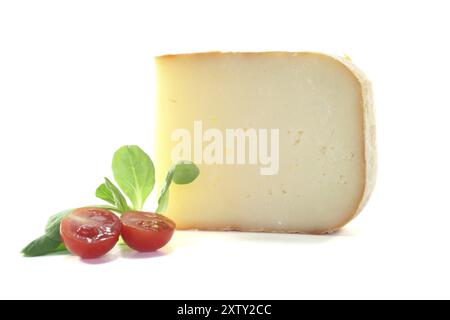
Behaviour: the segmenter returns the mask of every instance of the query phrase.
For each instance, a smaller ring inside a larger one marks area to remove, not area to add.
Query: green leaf
[[[199,168],[193,163],[189,161],[180,161],[171,168],[167,174],[164,185],[161,190],[160,196],[158,200],[158,206],[156,210],[157,213],[162,213],[166,210],[168,206],[169,194],[169,189],[172,181],[177,184],[188,184],[194,181],[198,177],[199,173]]]
[[[63,245],[65,244],[61,242],[58,246],[54,251],[55,253],[57,252],[68,251],[65,245]]]
[[[107,178],[105,176],[105,185],[106,187],[113,196],[114,200],[114,203],[118,210],[122,212],[130,211],[130,210],[125,198],[118,188]]]
[[[160,197],[158,201],[158,206],[156,210],[156,213],[162,213],[166,211],[168,206],[169,194],[169,189],[167,188],[166,190],[162,189]]]
[[[105,183],[102,183],[96,190],[96,197],[105,201],[111,204],[115,205],[115,202],[114,197],[111,191],[107,188]]]
[[[169,170],[169,171],[166,176],[165,182],[161,190],[159,199],[158,200],[158,206],[156,210],[156,213],[161,213],[165,212],[168,206],[169,192],[169,188],[172,182],[172,181],[176,167],[176,165]]]
[[[54,240],[46,235],[44,235],[29,243],[22,251],[23,255],[29,257],[33,257],[40,256],[55,252],[60,251],[59,248],[62,243],[59,241]]]
[[[52,216],[49,219],[46,226],[44,235],[36,239],[26,246],[22,251],[23,255],[31,257],[38,256],[61,251],[66,249],[62,241],[60,235],[60,230],[61,220],[73,211],[73,209],[69,209]]]
[[[131,201],[135,210],[141,210],[145,201],[153,189],[155,181],[155,171],[153,163],[150,157],[141,149],[137,146],[124,146],[116,151],[113,157],[112,167],[114,178],[119,186]]]
[[[193,163],[189,161],[181,161],[176,164],[174,173],[173,178],[174,183],[179,184],[188,184],[194,181],[199,175],[199,168]]]

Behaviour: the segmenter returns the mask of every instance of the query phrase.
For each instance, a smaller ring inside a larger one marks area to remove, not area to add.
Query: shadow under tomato
[[[80,261],[86,264],[96,265],[109,263],[118,259],[118,257],[116,253],[110,253],[106,255],[99,258],[91,259],[80,259]]]
[[[129,259],[141,259],[156,258],[166,256],[173,252],[173,248],[170,246],[166,246],[156,251],[152,252],[138,252],[129,248],[130,247],[124,246],[120,246],[120,253],[122,258]]]

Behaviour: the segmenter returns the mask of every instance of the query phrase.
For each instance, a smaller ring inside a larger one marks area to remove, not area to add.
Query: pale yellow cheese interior
[[[193,130],[194,121],[202,121],[203,127],[224,130],[228,128],[279,128],[279,172],[275,175],[260,175],[260,165],[200,164],[200,177],[193,183],[186,186],[172,185],[167,215],[174,219],[179,229],[230,230],[310,233],[330,232],[342,226],[360,211],[369,194],[374,165],[368,162],[374,151],[373,135],[366,132],[373,129],[369,83],[348,63],[326,55],[311,53],[280,53],[212,53],[163,56],[157,58],[157,114],[156,165],[159,183],[163,181],[165,173],[171,165],[171,153],[175,143],[171,138],[172,131],[178,128]]]

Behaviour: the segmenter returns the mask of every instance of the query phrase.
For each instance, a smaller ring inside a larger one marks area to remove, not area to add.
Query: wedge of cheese
[[[374,185],[376,168],[375,153],[375,127],[370,83],[362,73],[348,60],[317,53],[272,52],[256,53],[211,53],[169,55],[157,57],[157,113],[156,166],[159,170],[159,181],[164,181],[164,174],[174,162],[182,159],[195,161],[200,169],[200,177],[190,186],[173,185],[166,214],[176,221],[178,229],[258,231],[318,234],[333,232],[346,224],[361,211],[368,199]]]

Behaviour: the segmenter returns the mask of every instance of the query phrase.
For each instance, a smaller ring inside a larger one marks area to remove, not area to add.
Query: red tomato
[[[121,215],[122,225],[122,238],[129,247],[140,252],[151,252],[159,249],[168,243],[174,233],[175,225],[173,221],[162,215],[154,213],[138,212],[128,212]]]
[[[113,248],[117,242],[119,238],[121,230],[121,223],[118,217],[108,210],[95,208],[80,208],[75,210],[61,221],[60,234],[67,249],[73,254],[85,259],[97,258],[105,254]]]

